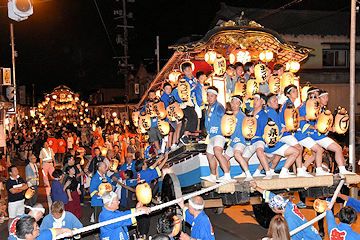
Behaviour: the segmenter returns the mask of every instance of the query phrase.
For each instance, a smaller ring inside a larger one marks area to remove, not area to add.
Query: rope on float
[[[116,218],[99,223],[97,223],[83,227],[83,228],[76,229],[72,231],[74,236],[83,233],[111,224],[131,218],[146,214],[144,211],[141,211],[130,214],[117,218]],[[237,181],[233,179],[231,179],[215,185],[183,196],[183,199],[186,200],[213,190],[229,183],[234,183]],[[176,204],[181,201],[181,198],[180,198],[155,206],[151,207],[151,212],[153,212],[172,205]],[[65,233],[64,233],[57,236],[56,239],[60,239],[64,238],[69,237],[69,234]]]
[[[296,228],[291,231],[290,232],[290,236],[292,236],[297,233],[303,230],[326,216],[326,211],[321,214],[308,222]],[[328,208],[330,209],[332,208],[337,197],[345,181],[346,180],[341,180],[336,189],[334,193],[330,203],[329,204]]]

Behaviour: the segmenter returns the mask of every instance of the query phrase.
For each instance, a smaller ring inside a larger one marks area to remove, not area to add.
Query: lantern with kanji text
[[[151,127],[151,119],[149,115],[144,112],[142,112],[139,116],[139,126],[140,126],[146,130],[150,129]]]
[[[156,114],[159,119],[163,119],[166,118],[166,114],[167,115],[164,102],[163,102],[159,100],[157,101],[155,101],[154,106],[154,110]]]
[[[281,77],[281,82],[282,86],[284,89],[289,85],[294,84],[294,76],[292,72],[284,72]]]
[[[236,127],[236,118],[232,111],[226,111],[223,117],[222,116],[221,125],[221,131],[223,136],[227,137],[231,136],[234,132]]]
[[[249,80],[246,85],[247,89],[246,88],[246,93],[249,98],[253,98],[255,94],[259,91],[259,85],[257,81],[253,78],[249,79]]]
[[[184,116],[184,114],[178,103],[174,98],[173,100],[171,100],[168,107],[167,108],[167,115],[169,120],[172,121],[181,120]]]
[[[115,159],[111,159],[110,161],[109,170],[114,171],[117,169],[119,162],[119,160],[114,158]]]
[[[286,107],[284,114],[285,124],[287,130],[290,131],[296,131],[299,127],[300,122],[299,117],[299,113],[298,109],[296,109],[292,103],[291,104],[287,104]]]
[[[248,140],[252,139],[255,135],[257,128],[257,121],[255,117],[254,118],[252,114],[248,114],[243,120],[242,125],[242,133],[244,137]]]
[[[277,95],[281,90],[281,81],[278,75],[276,74],[272,74],[274,75],[270,76],[269,81],[269,88],[270,92]]]
[[[101,196],[106,192],[112,191],[112,186],[108,181],[104,180],[103,180],[101,184],[100,184],[98,188],[98,192],[99,196]]]
[[[135,127],[138,127],[138,123],[139,119],[140,111],[133,111],[132,114],[132,120]]]
[[[233,94],[234,95],[238,95],[243,97],[247,94],[246,93],[247,86],[244,79],[241,79],[241,80],[235,83],[235,88]]]
[[[267,124],[264,129],[264,133],[263,138],[265,140],[266,144],[270,146],[271,147],[275,146],[275,145],[279,139],[279,129],[274,120],[270,118],[269,117]]]
[[[180,79],[177,87],[179,96],[182,101],[187,102],[190,96],[190,90],[191,92],[190,85],[185,79]]]
[[[162,135],[167,135],[170,131],[170,126],[168,122],[164,120],[159,119],[157,123],[158,123],[158,127],[159,131]]]
[[[318,98],[312,97],[313,98],[309,98],[306,102],[306,114],[310,120],[316,120],[318,118],[320,111],[320,102]]]
[[[251,61],[251,57],[250,52],[244,49],[236,49],[232,51],[229,56],[229,60],[230,64],[235,64],[236,62],[240,62],[244,64]]]
[[[215,74],[220,75],[218,76],[222,76],[226,71],[226,61],[224,57],[219,54],[214,61],[213,65]]]
[[[260,63],[262,64],[257,64],[254,69],[254,72],[256,80],[259,83],[264,83],[267,79],[267,73],[265,64]]]
[[[146,106],[146,110],[147,116],[148,114],[151,118],[155,117],[154,104],[154,102],[152,101],[147,101]]]
[[[320,133],[326,133],[332,127],[333,123],[333,116],[330,110],[326,110],[320,114],[318,118],[317,124],[317,128]]]
[[[151,188],[148,183],[144,182],[146,183],[141,183],[137,185],[135,192],[136,192],[136,196],[139,202],[140,202],[145,205],[150,203],[152,199],[152,192]]]
[[[347,113],[346,109],[339,106],[337,110],[337,113],[335,117],[334,125],[336,133],[340,134],[344,134],[348,130],[349,124],[349,116]]]

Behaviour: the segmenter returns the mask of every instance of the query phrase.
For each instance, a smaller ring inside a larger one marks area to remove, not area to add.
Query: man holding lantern
[[[208,160],[211,172],[209,176],[201,177],[201,179],[209,181],[214,183],[220,181],[218,182],[229,180],[231,179],[230,172],[230,168],[227,160],[222,154],[225,142],[225,138],[221,132],[221,120],[225,112],[224,108],[217,100],[218,90],[215,86],[210,86],[207,90],[207,98],[209,104],[206,110],[205,117],[205,126],[207,131],[208,137],[206,141],[207,143],[206,155]],[[215,163],[217,158],[224,172],[224,176],[217,180],[216,173],[217,164]]]

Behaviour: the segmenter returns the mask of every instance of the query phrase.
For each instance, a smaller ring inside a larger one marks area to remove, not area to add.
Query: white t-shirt
[[[67,140],[67,147],[68,149],[72,149],[73,147],[74,140],[72,136],[70,137],[68,137]]]

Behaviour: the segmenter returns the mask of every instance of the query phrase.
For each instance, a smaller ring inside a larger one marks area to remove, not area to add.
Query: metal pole
[[[157,73],[161,72],[160,71],[160,64],[159,49],[159,36],[156,36],[157,48],[156,54],[157,52],[156,56],[157,54]]]
[[[130,92],[130,88],[128,80],[128,57],[127,59],[128,51],[128,36],[127,21],[126,4],[126,0],[123,0],[123,22],[124,28],[123,26],[124,32],[124,53],[125,71],[125,85],[127,88],[127,94],[129,97]]]
[[[12,58],[12,74],[13,78],[14,92],[14,102],[15,120],[15,131],[17,131],[17,124],[18,126],[17,119],[17,95],[16,84],[15,67],[15,52],[14,35],[13,25],[11,22],[10,27],[10,34],[11,40]]]
[[[349,141],[349,160],[352,165],[352,171],[355,172],[356,165],[355,164],[355,58],[356,24],[356,0],[351,0],[351,14],[350,37],[350,118]]]

